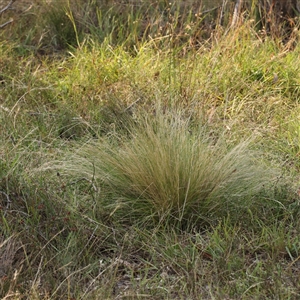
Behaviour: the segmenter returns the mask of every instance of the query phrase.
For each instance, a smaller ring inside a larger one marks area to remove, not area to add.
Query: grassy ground
[[[256,29],[253,21],[247,19],[237,28],[230,30],[213,26],[219,15],[200,15],[200,8],[189,2],[188,6],[149,1],[133,4],[103,4],[98,10],[96,1],[77,1],[14,2],[14,9],[1,16],[1,23],[11,17],[15,19],[0,32],[0,258],[0,294],[3,299],[298,299],[300,295],[300,232],[299,213],[300,90],[298,33],[295,29],[286,45]]]

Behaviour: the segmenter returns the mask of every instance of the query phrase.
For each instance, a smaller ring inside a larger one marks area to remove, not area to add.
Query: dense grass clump
[[[185,222],[189,220],[192,224],[197,220],[213,220],[215,216],[225,216],[231,212],[237,213],[250,207],[256,195],[271,184],[279,174],[273,169],[268,168],[258,159],[258,155],[249,149],[249,141],[243,141],[234,146],[227,145],[225,140],[221,137],[211,137],[207,128],[200,125],[193,128],[189,125],[189,120],[183,119],[180,114],[156,112],[156,116],[149,116],[139,119],[129,130],[129,137],[121,139],[113,143],[104,139],[94,142],[82,148],[64,167],[81,176],[85,176],[90,180],[96,180],[101,187],[102,191],[99,201],[110,211],[111,215],[116,214],[121,218],[141,220],[152,219]]]

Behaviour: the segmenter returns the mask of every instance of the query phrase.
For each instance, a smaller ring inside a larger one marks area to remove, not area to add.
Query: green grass
[[[98,1],[77,1],[34,2],[31,8],[23,1],[13,3],[16,9],[2,14],[1,23],[11,16],[16,20],[0,31],[0,293],[2,299],[298,299],[300,294],[299,275],[299,124],[299,47],[292,48],[277,39],[255,30],[255,24],[247,19],[234,30],[221,27],[218,10],[204,16],[198,13],[207,7],[199,7],[194,3],[172,4],[162,1],[145,1],[135,4],[103,3],[100,10]],[[222,25],[230,23],[231,13],[226,10]],[[298,39],[296,30],[290,41]]]
[[[166,218],[169,224],[175,221],[193,226],[197,219],[213,221],[215,216],[225,216],[230,213],[239,214],[254,206],[255,198],[260,197],[263,190],[271,189],[280,174],[275,168],[271,169],[263,164],[259,156],[249,149],[249,142],[243,141],[234,146],[228,146],[222,137],[210,139],[208,129],[203,129],[202,125],[192,128],[179,112],[175,113],[162,113],[158,108],[153,116],[147,116],[135,121],[129,130],[129,137],[113,139],[108,143],[105,138],[85,146],[74,156],[70,155],[57,165],[71,174],[100,186],[100,201],[103,209],[112,216],[116,214],[116,218],[120,220],[124,218],[136,219],[142,222],[148,219],[155,219],[162,223]]]

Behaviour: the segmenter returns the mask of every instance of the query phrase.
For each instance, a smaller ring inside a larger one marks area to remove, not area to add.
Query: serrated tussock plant
[[[255,195],[268,186],[277,174],[273,169],[266,168],[249,147],[250,141],[243,141],[234,146],[229,147],[222,138],[212,138],[205,126],[191,127],[188,121],[179,115],[168,113],[157,113],[140,119],[129,129],[129,136],[120,140],[112,142],[107,139],[102,139],[84,146],[62,167],[69,173],[95,180],[100,183],[102,194],[101,199],[103,208],[108,210],[111,215],[118,214],[122,217],[127,217],[141,219],[150,217],[160,221],[164,220],[183,221],[199,219],[208,220],[217,216],[226,215],[231,211],[237,213],[240,208],[249,208]]]

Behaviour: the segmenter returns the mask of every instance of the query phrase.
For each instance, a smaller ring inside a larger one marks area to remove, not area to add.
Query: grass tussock
[[[191,128],[189,120],[185,120],[178,114],[157,112],[155,116],[142,118],[130,128],[128,137],[112,142],[104,138],[85,146],[63,167],[74,175],[86,177],[90,180],[95,180],[102,190],[99,201],[109,210],[111,215],[117,214],[119,218],[126,216],[131,219],[153,219],[183,222],[201,220],[213,220],[213,216],[225,216],[230,213],[245,210],[252,206],[256,196],[264,189],[271,186],[279,173],[273,168],[267,168],[257,154],[250,150],[249,145],[250,141],[243,141],[234,146],[227,145],[225,139],[210,137],[207,129],[203,125]]]

